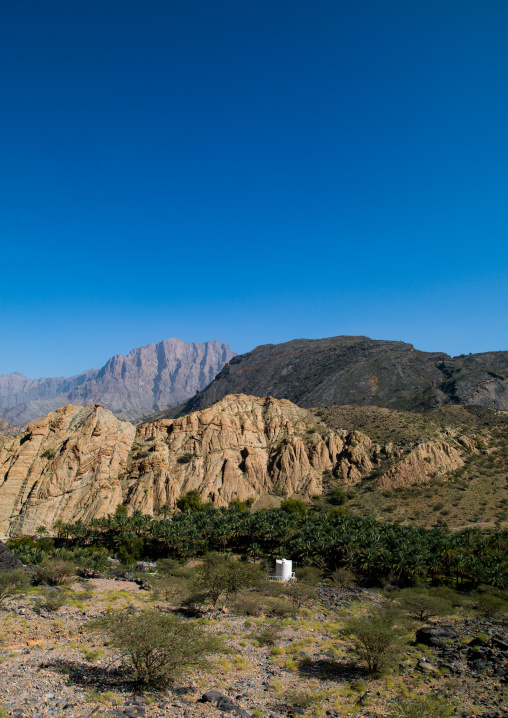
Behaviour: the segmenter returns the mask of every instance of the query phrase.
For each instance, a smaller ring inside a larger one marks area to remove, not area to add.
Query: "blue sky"
[[[222,340],[240,354],[257,345],[299,338],[355,334],[412,342],[417,348],[455,354],[508,348],[508,65],[506,0],[353,0],[213,0],[45,0],[5,0],[0,11],[0,241],[0,374],[18,370],[31,377],[69,375],[103,364],[111,355],[175,335],[187,341]]]

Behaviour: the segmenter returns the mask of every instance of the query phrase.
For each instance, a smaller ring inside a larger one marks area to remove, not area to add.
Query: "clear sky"
[[[241,354],[259,344],[349,334],[408,341],[421,349],[461,353],[508,349],[508,1],[502,0],[12,0],[4,0],[0,12],[0,374],[18,370],[30,377],[68,375],[102,365],[111,355],[175,335],[189,342],[219,338]]]

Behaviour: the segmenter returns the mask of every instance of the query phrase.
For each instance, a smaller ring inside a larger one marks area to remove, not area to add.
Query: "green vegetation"
[[[375,610],[367,617],[352,618],[346,621],[343,631],[344,635],[350,638],[352,642],[351,651],[360,661],[364,663],[370,673],[379,674],[394,663],[401,651],[405,631],[400,624],[400,616],[388,606]]]
[[[449,701],[435,696],[418,696],[413,698],[405,696],[402,696],[392,705],[388,714],[390,718],[420,718],[427,716],[434,718],[447,718],[452,715],[453,711]]]
[[[12,569],[14,570],[0,571],[0,608],[5,602],[11,596],[22,594],[28,591],[30,583],[30,579],[26,572],[22,569]]]
[[[89,525],[65,524],[60,527],[62,536],[54,542],[46,537],[35,541],[26,537],[8,541],[9,548],[25,563],[39,564],[46,559],[72,560],[75,565],[103,566],[108,552],[117,553],[126,549],[123,555],[129,557],[133,545],[137,546],[136,557],[151,560],[169,557],[183,561],[215,551],[225,554],[232,551],[244,556],[265,557],[271,561],[282,556],[290,556],[301,566],[317,566],[324,576],[336,577],[337,581],[351,581],[351,574],[358,580],[380,585],[388,582],[404,587],[427,581],[467,590],[486,583],[500,589],[508,588],[508,530],[484,531],[469,528],[452,534],[444,525],[428,529],[381,522],[369,516],[328,515],[324,513],[299,514],[282,510],[241,511],[236,507],[218,509],[209,505],[200,510],[175,513],[168,519],[158,519],[135,510],[131,516],[117,515],[92,520]]]
[[[164,687],[186,668],[208,666],[207,655],[225,651],[219,638],[204,633],[198,623],[184,620],[171,614],[162,614],[158,611],[146,609],[134,615],[128,610],[113,612],[88,624],[90,630],[107,633],[111,646],[132,670],[134,679],[138,684],[155,688]]]
[[[204,557],[203,563],[198,568],[199,573],[195,585],[197,595],[205,602],[209,600],[215,608],[222,594],[224,598],[223,606],[225,606],[229,599],[243,589],[251,588],[260,583],[264,578],[264,574],[258,566],[250,563],[236,561],[218,554],[210,553]]]
[[[394,598],[411,617],[422,621],[426,621],[432,617],[448,615],[453,611],[451,603],[443,596],[435,593],[431,590],[407,588],[400,591]]]

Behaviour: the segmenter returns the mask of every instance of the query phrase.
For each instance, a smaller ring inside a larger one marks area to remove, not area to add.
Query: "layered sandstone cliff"
[[[286,400],[264,399],[242,395],[229,395],[209,408],[175,420],[161,420],[138,427],[137,441],[146,447],[140,453],[141,458],[131,467],[130,480],[135,480],[129,490],[127,499],[129,504],[146,512],[155,512],[165,503],[173,505],[180,494],[197,488],[204,500],[210,500],[219,505],[226,505],[233,499],[256,499],[265,494],[298,495],[307,498],[322,492],[322,473],[340,466],[346,481],[355,482],[372,464],[362,464],[351,446],[352,434],[330,432],[317,423],[311,414]]]
[[[56,521],[73,522],[108,515],[121,503],[131,510],[157,515],[165,504],[174,507],[179,496],[196,488],[205,501],[212,501],[218,506],[225,506],[233,499],[261,499],[268,496],[297,496],[308,500],[335,484],[350,490],[365,478],[379,472],[391,446],[381,446],[361,432],[329,429],[311,413],[285,400],[230,394],[211,407],[173,420],[166,419],[148,423],[136,428],[100,405],[68,406],[51,413],[43,420],[29,426],[23,434],[0,441],[0,536],[33,533],[40,524],[50,529]],[[444,442],[427,442],[418,446],[378,479],[381,488],[395,488],[425,481],[437,473],[444,473],[460,466],[462,462],[459,450]]]
[[[31,533],[40,525],[51,527],[56,520],[73,521],[80,519],[87,521],[96,516],[108,515],[122,500],[122,492],[118,476],[125,468],[136,430],[130,423],[118,419],[106,408],[94,405],[79,407],[70,405],[48,415],[44,420],[31,426],[25,434],[6,443],[0,450],[0,535]]]

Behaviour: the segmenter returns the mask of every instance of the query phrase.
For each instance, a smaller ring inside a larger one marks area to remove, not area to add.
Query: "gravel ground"
[[[503,637],[508,631],[494,622],[476,621],[465,615],[459,615],[447,621],[458,637],[444,647],[430,647],[423,652],[415,646],[391,677],[373,680],[354,667],[338,628],[345,615],[358,614],[383,600],[375,591],[341,590],[328,589],[321,593],[321,603],[306,607],[297,616],[285,621],[277,648],[258,646],[252,636],[264,619],[248,619],[228,613],[210,614],[202,629],[224,636],[232,653],[216,660],[213,669],[200,672],[191,671],[164,692],[139,694],[100,637],[85,630],[87,622],[110,608],[132,605],[139,608],[147,604],[168,611],[168,606],[154,603],[151,594],[132,583],[106,579],[90,579],[72,585],[72,601],[55,611],[36,610],[37,593],[10,602],[0,614],[0,706],[7,715],[19,718],[41,716],[136,718],[155,718],[161,716],[192,718],[231,715],[276,718],[292,714],[287,692],[305,693],[314,696],[314,703],[305,711],[308,715],[337,717],[343,715],[365,718],[386,715],[387,704],[403,692],[433,693],[453,699],[457,716],[508,716],[508,673],[504,672],[502,650],[489,648],[492,636]],[[480,649],[492,660],[480,670],[473,669],[463,645],[477,634],[486,635]],[[454,651],[461,651],[459,664],[465,668],[445,672],[441,664],[454,655]],[[220,711],[216,701],[201,702],[203,695],[212,690],[224,697]]]

